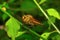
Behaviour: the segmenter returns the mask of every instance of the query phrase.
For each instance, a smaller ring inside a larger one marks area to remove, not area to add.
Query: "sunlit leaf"
[[[47,40],[47,39],[51,33],[52,32],[45,32],[40,36],[42,37]]]
[[[49,15],[57,18],[58,19],[60,19],[60,15],[59,14],[55,9],[51,8],[49,9],[47,9],[47,11]]]
[[[16,19],[12,18],[10,18],[6,23],[6,30],[9,37],[16,37],[17,34],[19,29],[20,29],[20,25],[18,21]]]

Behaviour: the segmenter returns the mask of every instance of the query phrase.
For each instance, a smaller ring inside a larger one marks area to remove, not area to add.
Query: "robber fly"
[[[27,24],[32,25],[44,25],[36,19],[31,15],[23,15],[22,17],[22,21]]]

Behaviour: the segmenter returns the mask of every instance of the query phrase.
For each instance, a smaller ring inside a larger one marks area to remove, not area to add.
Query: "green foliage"
[[[0,40],[60,40],[60,30],[59,32],[60,25],[59,25],[60,23],[57,22],[60,22],[60,5],[58,4],[60,4],[59,0],[51,0],[53,1],[49,0],[0,0],[0,36]],[[41,24],[44,24],[42,25],[34,25],[32,26],[23,22],[22,17],[24,15],[28,15],[26,14],[31,15],[35,18],[34,19],[38,20]],[[7,10],[2,9],[3,7]],[[1,29],[2,25],[3,27],[3,29]],[[57,26],[58,24],[59,26]]]
[[[56,18],[54,17],[50,17],[50,19],[54,24],[56,20]]]
[[[8,15],[4,14],[3,13],[2,18],[4,21],[8,18]]]
[[[46,0],[42,0],[38,3],[40,4],[43,4]]]
[[[49,17],[52,22],[55,23],[56,19],[55,17]],[[50,21],[49,20],[48,23],[50,27],[51,25]]]
[[[9,3],[14,3],[15,0],[9,0]]]
[[[50,35],[48,39],[55,40],[60,40],[60,34],[56,33],[58,32],[54,32],[51,34]]]
[[[27,33],[26,35],[26,33],[22,35],[15,39],[18,40],[38,40],[38,36],[37,38],[34,34],[29,34]]]
[[[32,40],[32,36],[28,34],[24,34],[23,36],[22,34],[22,38],[26,40]]]
[[[50,36],[51,32],[45,32],[40,36],[42,37],[46,40],[48,40],[49,34]]]
[[[24,0],[21,5],[21,9],[24,11],[28,11],[27,12],[32,10],[38,7],[32,2],[34,1],[28,0]]]
[[[49,9],[47,9],[47,11],[49,15],[57,18],[58,19],[60,19],[60,15],[59,14],[55,9],[51,8]]]
[[[6,30],[9,37],[14,38],[15,38],[20,28],[20,24],[19,23],[16,19],[12,18],[10,18],[6,23]]]

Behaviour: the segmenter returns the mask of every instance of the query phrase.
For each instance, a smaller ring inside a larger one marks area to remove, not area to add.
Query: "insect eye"
[[[25,16],[24,19],[26,18]]]
[[[26,17],[27,16],[23,16],[22,19],[25,19]]]

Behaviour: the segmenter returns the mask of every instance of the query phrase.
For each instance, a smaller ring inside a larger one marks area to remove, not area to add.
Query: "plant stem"
[[[12,40],[14,40],[16,39],[12,37]]]
[[[14,17],[11,15],[7,12],[1,9],[1,11],[8,15],[10,17]]]
[[[28,29],[28,30],[39,37],[41,36],[37,33],[33,31],[25,26],[23,27],[27,29]]]
[[[60,31],[59,30],[49,18],[46,13],[37,2],[36,0],[34,0],[34,1],[37,6],[45,16],[50,22],[52,25],[56,30],[60,35]]]

